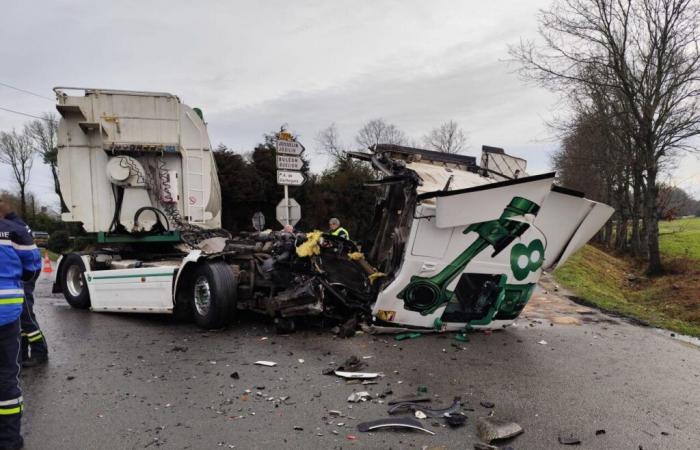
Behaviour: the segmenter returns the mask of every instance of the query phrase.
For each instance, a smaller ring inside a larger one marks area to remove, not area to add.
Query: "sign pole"
[[[284,193],[286,212],[286,219],[285,217],[286,226],[290,224],[291,211],[289,199],[289,195],[288,186],[284,184]]]

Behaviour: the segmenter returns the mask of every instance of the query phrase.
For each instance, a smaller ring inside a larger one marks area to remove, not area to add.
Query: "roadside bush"
[[[68,232],[64,230],[58,230],[51,234],[49,238],[47,248],[53,252],[58,253],[62,253],[70,247],[70,236]]]

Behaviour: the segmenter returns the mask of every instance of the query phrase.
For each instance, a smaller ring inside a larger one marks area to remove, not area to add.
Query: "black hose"
[[[156,217],[157,223],[164,231],[170,230],[170,224],[167,217],[163,211],[157,208],[149,206],[145,206],[147,207],[142,207],[137,210],[134,216],[134,224],[138,223],[138,218],[140,217],[141,213],[148,210],[154,212]],[[165,220],[166,226],[167,227],[163,228],[163,224],[160,219],[161,215]]]

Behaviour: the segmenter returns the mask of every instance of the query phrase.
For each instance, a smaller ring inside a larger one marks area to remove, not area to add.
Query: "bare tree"
[[[431,130],[423,139],[425,145],[429,148],[436,151],[453,154],[460,153],[467,148],[467,137],[456,121],[450,120]]]
[[[355,138],[357,143],[363,147],[368,148],[378,144],[387,144],[404,145],[407,141],[405,133],[399,129],[393,124],[387,124],[382,118],[371,120],[364,125],[358,132]]]
[[[0,132],[0,162],[9,165],[12,169],[14,177],[19,187],[20,193],[21,216],[26,217],[26,187],[29,180],[30,174],[32,168],[35,150],[31,143],[30,137],[24,133],[18,133],[14,130],[11,132]]]
[[[58,178],[57,163],[57,158],[58,150],[57,137],[58,121],[54,113],[44,113],[41,119],[32,121],[25,125],[25,134],[30,137],[35,147],[38,154],[40,154],[44,163],[50,166],[52,174],[55,192],[59,197],[62,212],[69,211],[62,195]]]
[[[329,126],[318,132],[315,139],[316,141],[317,152],[328,156],[334,164],[345,157],[345,150],[340,140],[340,136],[335,123],[331,123]]]
[[[526,41],[511,49],[511,53],[522,63],[522,74],[554,90],[581,97],[596,93],[608,99],[612,109],[617,109],[620,117],[617,124],[637,149],[634,169],[643,183],[641,208],[648,249],[648,273],[662,272],[659,249],[657,200],[659,172],[665,160],[683,150],[689,149],[688,139],[700,133],[700,49],[698,45],[698,29],[700,22],[700,4],[695,0],[560,0],[552,9],[539,13],[540,34],[545,41],[541,46]]]

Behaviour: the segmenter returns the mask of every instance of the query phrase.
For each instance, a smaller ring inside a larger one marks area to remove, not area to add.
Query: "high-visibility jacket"
[[[345,239],[349,240],[349,234],[347,230],[342,227],[337,228],[331,232],[332,235],[344,238]]]
[[[4,219],[0,219],[0,326],[11,323],[18,319],[21,313],[24,299],[24,293],[22,281],[30,281],[37,276],[41,268],[41,257],[38,249],[34,244],[31,236],[26,227],[22,228],[14,222]]]

